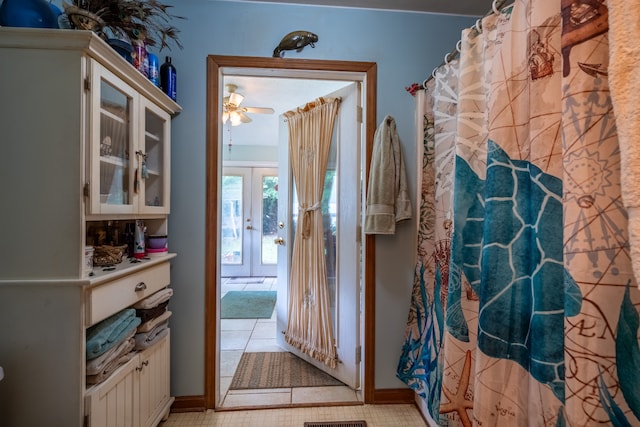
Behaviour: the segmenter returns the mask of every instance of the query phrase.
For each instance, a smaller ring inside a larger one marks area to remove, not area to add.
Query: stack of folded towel
[[[134,355],[133,350],[135,343],[134,335],[142,320],[136,316],[136,309],[125,309],[94,325],[87,330],[86,337],[86,378],[87,384],[97,384],[103,381],[116,369],[131,359]]]
[[[135,350],[139,351],[147,348],[151,346],[168,334],[168,320],[172,313],[168,309],[169,300],[173,294],[172,288],[166,288],[140,301],[133,306],[136,311],[136,315],[140,318],[142,323],[138,326],[135,336]]]
[[[87,329],[86,338],[86,384],[91,385],[99,384],[104,381],[119,367],[123,365],[133,358],[137,352],[145,349],[153,345],[168,334],[168,320],[172,313],[168,309],[169,300],[173,294],[173,289],[165,288],[136,303],[132,308],[125,309],[98,323]]]

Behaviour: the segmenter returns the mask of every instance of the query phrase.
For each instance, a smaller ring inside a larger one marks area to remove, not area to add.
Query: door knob
[[[251,230],[254,228],[250,225],[247,225],[246,228],[247,230]]]
[[[283,238],[281,237],[279,237],[274,239],[274,244],[279,245],[284,245],[285,243]]]

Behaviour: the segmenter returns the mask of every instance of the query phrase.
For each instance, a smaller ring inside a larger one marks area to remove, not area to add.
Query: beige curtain
[[[288,122],[290,158],[299,206],[298,216],[293,247],[289,288],[288,315],[288,323],[285,337],[286,341],[311,357],[335,369],[337,362],[337,356],[335,347],[325,262],[321,201],[334,124],[340,100],[336,98],[319,98],[304,106],[284,114]]]

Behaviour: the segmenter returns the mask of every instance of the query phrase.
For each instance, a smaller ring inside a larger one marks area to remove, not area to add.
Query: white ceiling
[[[491,9],[492,0],[225,0],[229,1],[256,2],[316,5],[325,6],[389,10],[418,12],[461,15],[474,16],[481,16]]]
[[[258,114],[246,113],[253,120],[249,123],[230,127],[229,121],[223,128],[223,142],[225,146],[229,143],[229,130],[230,131],[233,145],[277,145],[278,139],[278,117],[285,112],[296,108],[321,96],[326,95],[350,83],[346,81],[320,80],[292,79],[269,77],[224,76],[223,84],[237,84],[236,92],[244,96],[241,106],[246,107],[269,107],[275,110],[274,114]]]
[[[268,77],[252,77],[228,75],[224,77],[223,84],[231,83],[238,86],[237,92],[245,96],[241,106],[252,107],[269,107],[275,110],[274,115],[249,114],[253,122],[232,127],[230,133],[228,124],[223,127],[223,145],[228,145],[230,134],[233,145],[277,145],[278,131],[278,115],[302,105],[320,96],[326,95],[344,86],[349,82],[339,81],[288,79]],[[251,2],[261,2],[284,3],[363,8],[476,16],[481,16],[491,9],[492,0],[294,0],[251,0]],[[224,0],[228,1],[248,1],[246,0]]]

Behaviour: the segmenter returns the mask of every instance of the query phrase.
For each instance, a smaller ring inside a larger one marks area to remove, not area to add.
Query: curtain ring
[[[478,33],[480,34],[482,31],[480,24],[480,19],[477,19],[475,24],[475,28]]]
[[[458,53],[461,53],[461,45],[462,41],[460,40],[459,40],[456,45],[456,49]]]
[[[499,15],[500,13],[500,12],[497,8],[497,0],[493,0],[492,3],[492,9],[494,13],[494,14]]]
[[[449,58],[448,60],[450,53],[451,52],[447,53],[446,52],[444,59],[444,63],[448,65],[449,63]]]
[[[427,85],[429,78],[425,79],[422,83],[423,90],[424,88],[426,91]]]
[[[436,78],[436,74],[437,68],[434,68],[431,74],[434,79]]]

